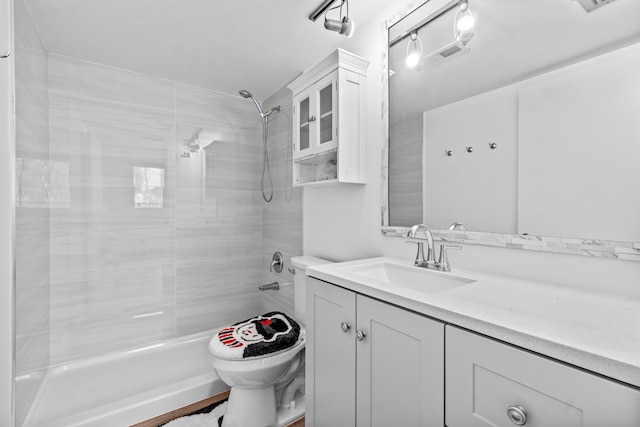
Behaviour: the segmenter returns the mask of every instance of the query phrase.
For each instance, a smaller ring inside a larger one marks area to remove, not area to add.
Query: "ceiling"
[[[240,89],[247,89],[260,99],[265,99],[338,47],[346,40],[344,36],[324,29],[322,16],[314,23],[307,18],[322,1],[276,0],[25,0],[47,48],[50,52],[194,85],[234,95]],[[389,4],[390,0],[350,0],[350,18],[356,22],[356,30],[377,15],[377,11]],[[328,17],[338,19],[338,11],[333,11]]]

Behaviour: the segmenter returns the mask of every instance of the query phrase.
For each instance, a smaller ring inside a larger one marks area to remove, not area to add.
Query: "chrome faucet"
[[[457,222],[453,222],[449,227],[449,230],[454,230],[467,231],[467,229],[465,225],[461,223],[456,221]]]
[[[439,261],[435,262],[435,255],[433,233],[425,224],[418,224],[413,226],[407,234],[408,239],[409,238],[419,239],[418,233],[422,231],[426,235],[427,245],[427,255],[426,260],[424,254],[424,243],[410,241],[407,243],[417,243],[418,248],[414,265],[419,267],[448,272],[451,270],[447,254],[447,249],[453,249],[460,250],[462,246],[456,245],[452,245],[440,244],[440,250]]]
[[[432,231],[424,224],[418,224],[413,226],[407,234],[407,237],[412,238],[417,238],[418,233],[422,231],[427,236],[427,258],[424,257],[424,247],[423,242],[412,242],[417,243],[418,249],[414,265],[437,270],[434,252],[434,243]]]

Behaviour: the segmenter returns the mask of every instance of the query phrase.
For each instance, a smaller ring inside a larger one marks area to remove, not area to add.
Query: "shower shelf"
[[[304,73],[288,86],[292,91],[294,116],[293,125],[293,186],[324,185],[346,183],[365,184],[365,154],[366,76],[368,61],[343,50],[338,49],[314,67]]]

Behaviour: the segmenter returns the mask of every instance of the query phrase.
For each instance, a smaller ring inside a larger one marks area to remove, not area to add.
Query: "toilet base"
[[[276,427],[285,427],[290,424],[305,416],[305,396],[298,396],[289,407],[282,406],[278,407],[277,412],[277,420]]]
[[[276,403],[275,390],[273,386],[261,388],[242,388],[237,386],[232,387],[222,425],[222,427],[283,427],[303,417],[305,412],[305,396],[299,396],[285,406],[280,406],[276,409]]]
[[[273,386],[269,386],[258,388],[248,388],[237,386],[233,386],[231,390],[226,411],[223,420],[222,427],[275,427],[277,423],[275,390]]]

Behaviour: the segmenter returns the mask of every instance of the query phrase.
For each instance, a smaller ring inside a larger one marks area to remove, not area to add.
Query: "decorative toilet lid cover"
[[[275,311],[261,315],[224,327],[210,340],[209,349],[214,356],[226,359],[239,359],[262,356],[288,349],[297,343],[300,332],[300,325],[284,313]]]

